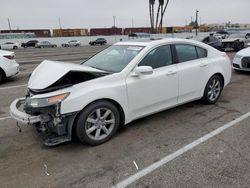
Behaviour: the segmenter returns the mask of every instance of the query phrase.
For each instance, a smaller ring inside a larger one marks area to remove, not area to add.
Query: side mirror
[[[131,76],[136,77],[140,76],[141,75],[149,75],[153,74],[153,68],[150,66],[139,66],[137,67],[136,67],[131,75]]]

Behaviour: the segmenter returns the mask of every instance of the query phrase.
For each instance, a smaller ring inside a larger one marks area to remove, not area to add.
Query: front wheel
[[[218,100],[221,94],[223,87],[223,83],[222,79],[219,75],[215,75],[211,78],[210,78],[206,86],[204,94],[202,99],[205,104],[215,104]]]
[[[76,134],[79,140],[83,143],[85,143],[93,146],[101,144],[107,141],[115,134],[118,129],[120,122],[120,115],[118,110],[115,105],[107,101],[99,101],[94,103],[93,103],[88,106],[80,113],[76,123]]]

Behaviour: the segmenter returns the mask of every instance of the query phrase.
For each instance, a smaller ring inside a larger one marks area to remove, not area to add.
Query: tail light
[[[5,55],[4,57],[8,59],[13,60],[15,57],[15,55]]]

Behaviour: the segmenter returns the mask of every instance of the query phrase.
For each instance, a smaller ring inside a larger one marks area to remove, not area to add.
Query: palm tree
[[[165,2],[165,6],[163,10],[164,3],[163,2],[161,15],[160,25],[159,26],[161,30],[162,28],[162,27],[164,15],[168,6],[170,0],[167,0],[166,4]]]
[[[159,0],[158,2],[158,6],[156,18],[156,22],[155,20],[155,16],[154,18],[155,13],[154,10],[155,0],[149,0],[149,7],[150,17],[151,29],[153,33],[157,33],[161,32],[162,29],[163,19],[165,12],[170,0],[166,0],[166,4],[164,0]]]
[[[159,16],[160,14],[162,20],[163,8],[164,4],[164,0],[159,0],[158,11],[157,12],[156,27],[156,33],[159,33],[161,28],[160,27],[160,23],[158,26]],[[160,13],[161,11],[161,15]]]
[[[153,33],[154,27],[154,10],[155,0],[149,0],[149,5],[150,17],[151,29]]]

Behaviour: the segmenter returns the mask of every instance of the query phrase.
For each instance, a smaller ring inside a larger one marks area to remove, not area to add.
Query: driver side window
[[[147,54],[144,58],[139,64],[138,66],[150,66],[154,69],[166,66],[173,64],[172,59],[171,49],[170,45],[164,45],[166,46],[162,46],[158,47]]]

